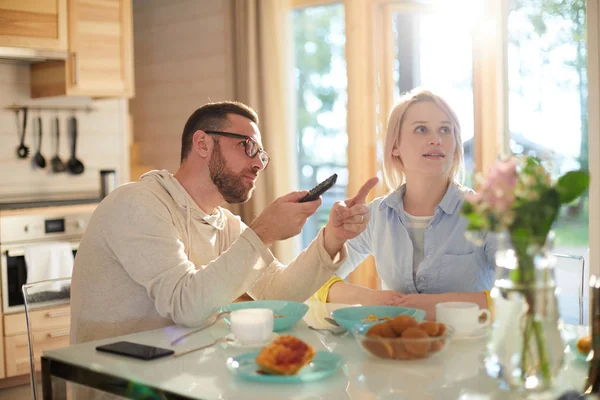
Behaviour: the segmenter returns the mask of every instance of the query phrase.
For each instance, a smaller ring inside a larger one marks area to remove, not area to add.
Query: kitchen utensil
[[[211,315],[206,321],[204,325],[197,329],[181,336],[171,341],[171,345],[175,345],[181,341],[185,338],[189,336],[199,332],[213,325],[218,321],[223,318],[230,315],[230,311],[225,311],[223,312],[218,312]]]
[[[60,173],[66,171],[66,166],[60,158],[59,155],[60,130],[59,117],[55,117],[55,131],[54,135],[55,139],[55,154],[51,161],[51,165],[53,173]]]
[[[36,143],[36,152],[33,159],[33,164],[40,168],[45,168],[46,164],[46,161],[44,157],[41,153],[42,137],[43,134],[42,129],[42,118],[37,116],[37,136],[33,136],[37,138]]]
[[[76,117],[69,118],[69,133],[71,140],[71,156],[67,163],[67,167],[70,173],[77,175],[83,173],[85,168],[82,162],[76,158],[76,149],[78,132],[77,121]]]
[[[192,353],[196,351],[198,351],[206,349],[213,346],[218,343],[225,342],[232,342],[233,340],[232,338],[224,337],[222,337],[209,344],[184,351],[177,353],[174,354],[173,357],[177,357]]]
[[[184,355],[201,350],[211,347],[218,343],[225,342],[233,341],[233,339],[231,338],[226,337],[222,337],[217,339],[213,342],[207,345],[202,346],[188,350],[180,352],[176,352],[173,357],[178,357]]]
[[[17,149],[17,154],[19,158],[27,158],[29,154],[29,149],[26,145],[25,147],[24,142],[26,133],[28,108],[24,107],[20,110],[23,112],[23,116],[21,136],[21,140],[20,144]]]
[[[103,198],[107,196],[111,191],[115,189],[117,185],[116,174],[115,170],[100,170],[100,197]]]
[[[324,328],[318,328],[308,325],[308,328],[314,331],[328,332],[332,334],[334,336],[340,336],[346,334],[347,332],[346,330],[342,328],[340,331],[340,329]]]

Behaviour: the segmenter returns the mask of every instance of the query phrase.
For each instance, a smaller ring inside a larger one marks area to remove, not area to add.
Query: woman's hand
[[[359,302],[363,305],[397,305],[405,295],[400,292],[392,290],[370,290],[363,295],[363,300]]]
[[[436,316],[436,304],[442,302],[449,301],[451,300],[446,300],[447,296],[446,294],[406,294],[399,299],[394,305],[395,305],[420,309],[425,311],[426,315],[425,319],[430,320],[435,320]]]
[[[373,290],[362,286],[350,284],[344,281],[338,281],[331,285],[329,290],[327,302],[349,304],[374,305],[394,305],[405,295],[400,292],[392,290]]]

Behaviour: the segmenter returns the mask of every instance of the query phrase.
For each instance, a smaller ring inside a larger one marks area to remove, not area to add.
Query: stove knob
[[[76,223],[76,228],[79,229],[83,229],[85,225],[84,221],[80,220],[77,220]]]

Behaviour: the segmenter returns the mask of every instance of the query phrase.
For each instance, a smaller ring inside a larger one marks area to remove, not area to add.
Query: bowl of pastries
[[[419,309],[400,306],[378,305],[374,306],[354,306],[336,309],[331,314],[332,318],[341,326],[342,326],[348,331],[352,332],[353,327],[360,326],[372,325],[388,321],[400,315],[408,316],[420,322],[425,318],[425,311]]]
[[[411,360],[422,359],[439,354],[444,351],[452,338],[454,332],[452,328],[441,323],[432,321],[421,322],[407,315],[399,315],[390,320],[372,325],[368,324],[357,325],[353,329],[353,335],[360,346],[369,354],[379,359],[394,360]]]

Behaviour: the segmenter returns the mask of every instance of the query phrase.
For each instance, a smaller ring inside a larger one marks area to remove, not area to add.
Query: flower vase
[[[529,392],[543,391],[551,388],[554,379],[562,367],[564,346],[559,327],[559,317],[557,299],[555,294],[554,265],[555,259],[549,251],[551,240],[547,240],[543,246],[537,246],[529,240],[525,243],[516,243],[507,235],[503,235],[499,238],[496,256],[496,279],[491,294],[494,318],[488,343],[488,356],[486,360],[486,368],[489,375],[499,380],[501,387],[509,390]]]

